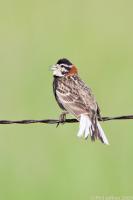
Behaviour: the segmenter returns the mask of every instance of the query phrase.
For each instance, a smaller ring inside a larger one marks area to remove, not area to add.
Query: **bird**
[[[53,92],[56,100],[59,106],[63,111],[60,116],[59,119],[60,122],[65,122],[66,116],[68,114],[72,114],[79,122],[79,130],[77,135],[79,138],[83,137],[86,139],[90,136],[91,140],[94,141],[98,139],[104,144],[108,145],[109,143],[107,138],[98,120],[99,119],[103,120],[100,113],[100,109],[96,100],[92,92],[90,87],[87,86],[84,82],[79,76],[78,70],[75,64],[74,64],[66,58],[62,58],[57,61],[57,63],[52,66],[51,69],[53,72]]]

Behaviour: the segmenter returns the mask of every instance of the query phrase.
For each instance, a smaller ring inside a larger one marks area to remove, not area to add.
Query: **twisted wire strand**
[[[59,121],[59,119],[46,119],[38,120],[34,120],[30,119],[32,120],[0,120],[0,124],[31,124],[35,123],[33,124],[38,123],[50,124],[69,123],[76,123],[79,121],[76,119],[67,119],[64,121]],[[124,116],[108,117],[103,117],[100,119],[97,120],[102,121],[105,122],[103,121],[118,120],[126,120],[133,119],[133,115],[122,115]]]

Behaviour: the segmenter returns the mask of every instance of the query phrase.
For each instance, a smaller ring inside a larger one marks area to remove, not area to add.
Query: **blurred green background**
[[[102,115],[107,116],[113,116],[127,114],[133,114],[133,14],[133,1],[127,0],[79,0],[35,1],[26,0],[20,1],[15,0],[9,1],[0,1],[0,115],[0,119],[12,119],[10,120],[33,119],[58,118],[60,111],[55,101],[52,91],[52,73],[49,69],[49,66],[55,63],[60,58],[65,57],[70,59],[78,67],[80,76],[92,89],[101,108]],[[132,154],[133,142],[133,121],[116,121],[101,123],[110,142],[110,146],[103,145],[99,142],[91,143],[90,139],[86,141],[77,138],[78,124],[65,125],[58,128],[53,125],[31,124],[33,125],[0,125],[0,200],[26,200],[59,199],[70,200],[74,199],[81,200],[97,199],[97,196],[133,196],[133,158]]]

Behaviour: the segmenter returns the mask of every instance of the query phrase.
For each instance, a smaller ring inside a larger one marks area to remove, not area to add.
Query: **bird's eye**
[[[60,65],[60,70],[63,72],[65,70],[65,66],[64,65]]]
[[[69,71],[70,69],[71,68],[67,65],[68,66],[64,65],[61,65],[61,69],[62,67],[61,71]]]
[[[61,68],[65,68],[66,66],[65,65],[61,65]]]

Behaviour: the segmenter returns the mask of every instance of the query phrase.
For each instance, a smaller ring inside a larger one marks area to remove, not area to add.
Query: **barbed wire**
[[[59,125],[61,122],[61,124],[70,123],[76,123],[79,121],[76,119],[67,119],[63,121],[59,121],[59,119],[44,119],[40,120],[0,120],[0,124],[33,124],[37,123],[50,124],[55,124]],[[103,117],[98,119],[99,121],[103,121],[104,123],[104,121],[117,120],[126,120],[133,119],[133,115],[124,115],[124,116],[108,117]]]

